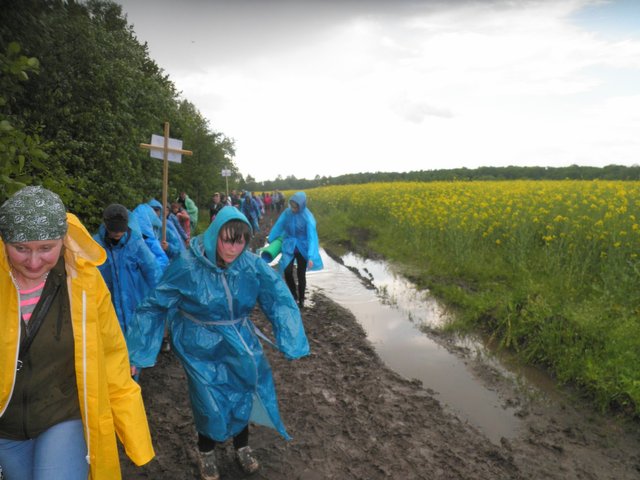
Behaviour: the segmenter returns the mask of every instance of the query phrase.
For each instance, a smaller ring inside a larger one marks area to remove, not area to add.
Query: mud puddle
[[[351,311],[365,330],[376,351],[387,366],[406,378],[419,380],[424,388],[434,392],[438,399],[461,418],[480,429],[492,442],[499,444],[502,438],[512,438],[518,435],[520,422],[515,409],[508,405],[497,393],[486,386],[470,369],[464,356],[456,355],[424,333],[424,327],[437,328],[447,321],[447,315],[434,299],[424,292],[419,291],[408,281],[394,271],[390,265],[382,261],[365,259],[353,254],[348,254],[341,258],[344,264],[337,263],[322,250],[321,254],[326,268],[317,272],[308,272],[308,287],[319,289],[332,300]],[[457,339],[455,347],[480,357],[506,377],[522,376],[522,371],[516,371],[516,365],[505,366],[477,339],[466,337]]]

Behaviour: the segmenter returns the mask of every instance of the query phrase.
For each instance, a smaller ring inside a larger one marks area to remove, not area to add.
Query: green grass
[[[546,207],[547,217],[537,213],[545,210],[531,201],[521,206],[515,226],[509,226],[497,208],[483,225],[461,228],[459,212],[451,207],[445,190],[440,194],[449,207],[442,215],[435,196],[426,203],[427,216],[407,205],[407,214],[396,212],[397,221],[388,213],[398,206],[391,198],[380,198],[381,186],[364,186],[307,190],[310,207],[316,216],[321,242],[325,247],[345,249],[365,254],[375,252],[404,267],[418,286],[425,287],[459,313],[449,328],[462,331],[481,330],[494,337],[502,347],[513,351],[524,361],[545,367],[561,382],[576,385],[602,409],[621,409],[637,416],[640,412],[640,298],[637,292],[640,278],[636,257],[637,245],[631,226],[623,225],[628,216],[636,229],[635,220],[640,200],[626,199],[623,208],[615,202],[621,187],[613,185],[611,192],[598,185],[597,196],[590,190],[589,203],[577,201],[556,206],[551,198]],[[600,229],[597,237],[585,225]],[[560,182],[547,188],[568,188]],[[391,184],[388,188],[402,189],[402,185]],[[577,191],[584,185],[569,185]],[[476,208],[473,203],[458,208]],[[613,216],[614,211],[623,212],[619,218]],[[605,208],[594,208],[594,205],[609,205]]]

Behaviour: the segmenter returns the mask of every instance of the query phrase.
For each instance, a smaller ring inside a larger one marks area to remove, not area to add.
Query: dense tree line
[[[172,138],[182,138],[184,147],[193,151],[193,156],[183,157],[183,164],[170,164],[170,196],[183,189],[199,204],[204,204],[213,191],[222,189],[225,184],[219,173],[222,168],[229,168],[237,175],[230,180],[241,179],[233,163],[234,143],[221,133],[212,131],[207,121],[193,104],[182,98],[172,82],[149,56],[147,46],[138,41],[120,6],[109,1],[93,0],[82,2],[71,0],[1,0],[0,37],[0,202],[24,184],[41,184],[59,193],[70,210],[82,217],[89,227],[95,227],[106,204],[116,201],[131,207],[152,197],[160,198],[162,190],[162,160],[149,159],[149,152],[140,149],[139,143],[148,143],[153,133],[162,135],[164,122],[170,122]]]
[[[268,191],[276,189],[288,190],[305,189],[328,185],[362,184],[376,182],[413,181],[421,182],[438,181],[467,181],[512,180],[522,179],[531,180],[562,180],[566,179],[583,180],[640,180],[640,166],[635,165],[630,167],[618,165],[610,165],[603,167],[593,167],[573,165],[566,167],[523,167],[519,166],[499,167],[482,167],[474,169],[463,168],[453,169],[427,170],[404,172],[374,172],[347,174],[335,177],[317,176],[313,179],[298,179],[294,176],[289,176],[285,178],[279,177],[272,181],[256,182],[247,176],[247,188],[259,191]]]

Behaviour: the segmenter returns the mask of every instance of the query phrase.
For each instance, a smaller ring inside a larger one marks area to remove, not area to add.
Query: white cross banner
[[[182,152],[182,140],[168,138],[167,160],[176,163],[181,163]],[[164,159],[164,137],[159,135],[153,134],[152,135],[150,146],[157,148],[150,148],[150,156],[153,158]]]
[[[165,122],[164,127],[164,136],[152,134],[151,144],[140,144],[141,148],[150,150],[150,157],[163,160],[163,187],[162,198],[163,212],[165,212],[167,207],[168,183],[168,176],[169,172],[168,161],[181,163],[181,155],[193,155],[192,151],[182,149],[182,141],[175,139],[169,138],[170,127],[169,122]],[[162,214],[162,242],[166,241],[166,215]]]

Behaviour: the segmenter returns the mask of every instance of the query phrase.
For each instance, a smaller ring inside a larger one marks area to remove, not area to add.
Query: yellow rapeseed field
[[[404,234],[422,236],[429,239],[456,237],[473,241],[476,249],[488,244],[505,248],[531,247],[535,245],[555,250],[560,254],[578,250],[593,253],[603,259],[613,254],[617,257],[632,260],[637,258],[640,245],[640,182],[600,181],[494,181],[486,182],[378,183],[359,185],[325,187],[309,191],[315,209],[349,211],[357,217],[392,225]]]
[[[411,266],[413,277],[419,276],[432,291],[459,308],[466,321],[478,324],[531,361],[549,366],[559,379],[584,386],[603,405],[611,403],[631,405],[640,413],[640,305],[640,258],[640,181],[566,181],[401,182],[325,187],[308,190],[309,206],[318,219],[321,241],[334,240],[351,248],[363,242],[386,257]]]

